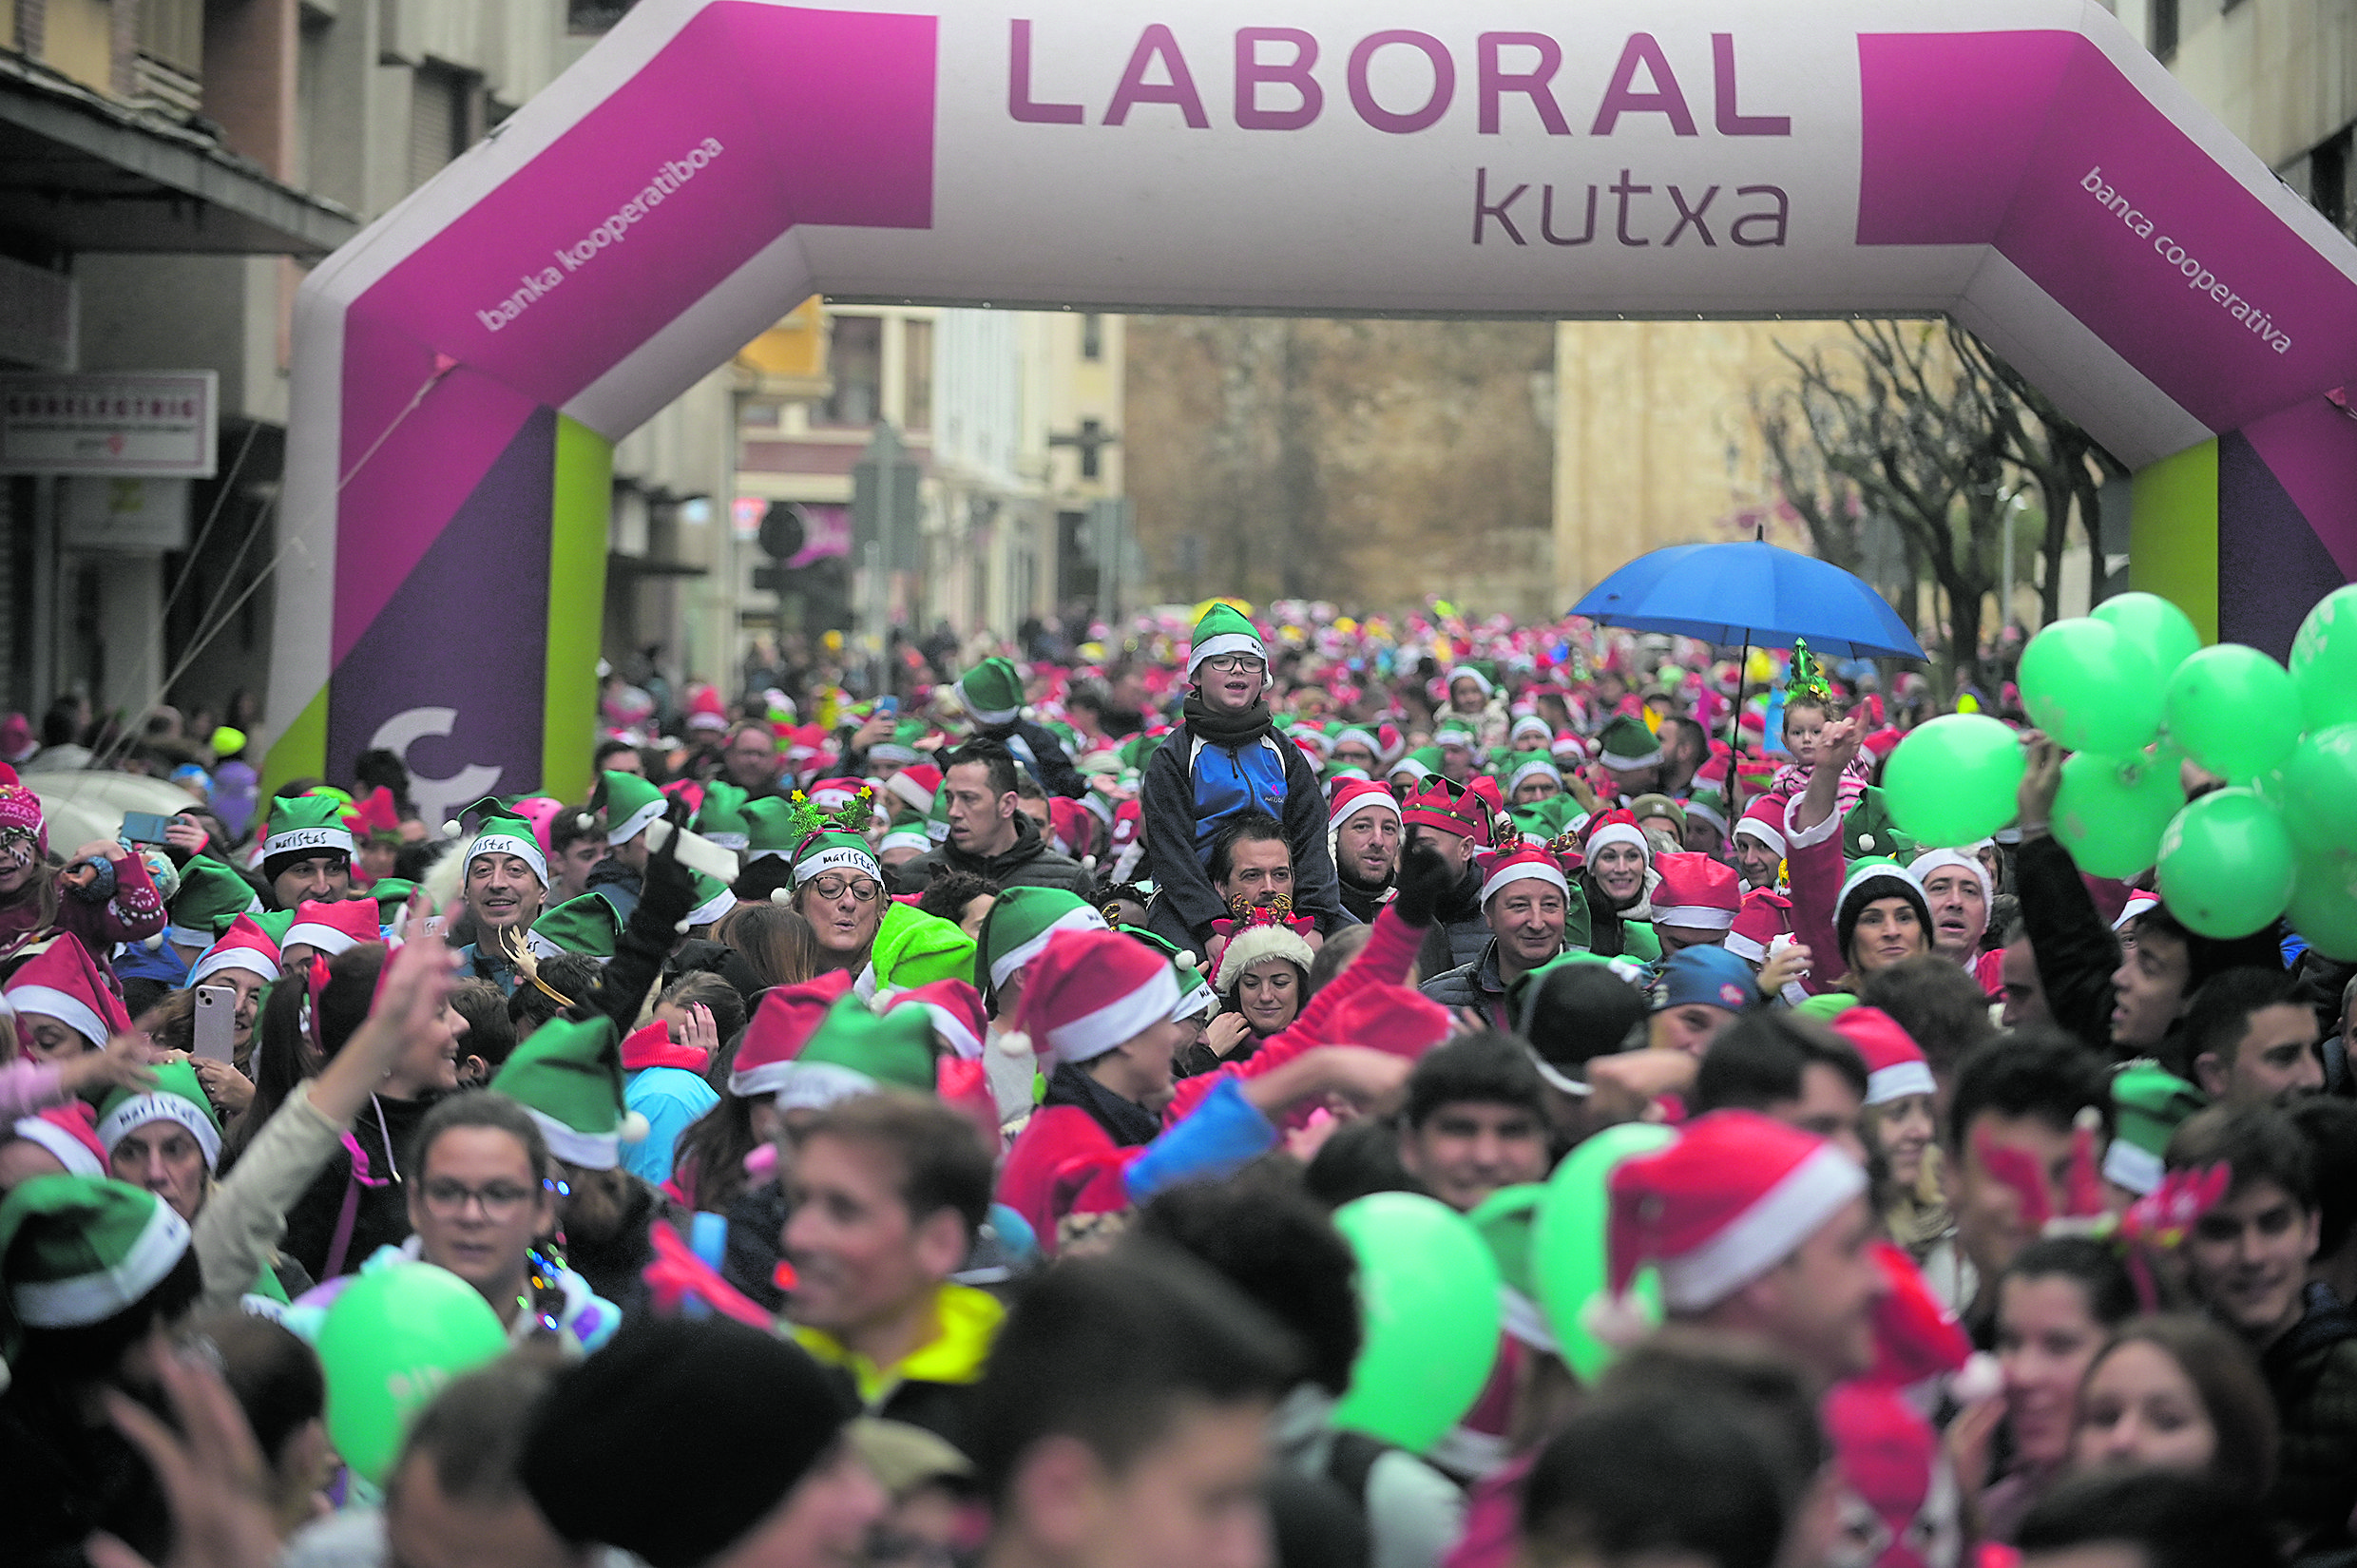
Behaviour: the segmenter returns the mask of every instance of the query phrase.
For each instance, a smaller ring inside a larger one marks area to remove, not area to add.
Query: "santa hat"
[[[1063,889],[1014,886],[1001,892],[976,936],[974,985],[986,999],[994,999],[1000,986],[1044,953],[1050,938],[1059,931],[1105,930],[1108,925],[1102,913],[1076,895]]]
[[[105,1176],[108,1151],[97,1138],[93,1109],[84,1101],[77,1100],[14,1121],[12,1135],[44,1148],[61,1162],[68,1176]]]
[[[1550,747],[1554,737],[1553,730],[1546,720],[1530,712],[1516,718],[1508,733],[1509,744],[1519,749],[1526,745],[1541,748]]]
[[[1454,1022],[1446,1007],[1408,986],[1378,983],[1358,989],[1336,1010],[1327,1028],[1332,1040],[1381,1050],[1413,1061],[1449,1037]]]
[[[1637,824],[1635,815],[1626,809],[1617,809],[1598,813],[1588,822],[1582,842],[1583,860],[1593,861],[1601,849],[1616,843],[1635,846],[1650,864],[1653,857],[1652,846]]]
[[[1640,1267],[1658,1266],[1664,1304],[1674,1312],[1698,1312],[1712,1307],[1786,1258],[1868,1186],[1866,1175],[1856,1162],[1827,1142],[1755,1112],[1722,1109],[1690,1122],[1677,1141],[1657,1153],[1636,1157],[1616,1167],[1609,1179],[1608,1255],[1613,1294],[1623,1294]]]
[[[1843,1010],[1830,1025],[1857,1049],[1868,1069],[1868,1080],[1864,1104],[1870,1106],[1884,1104],[1911,1096],[1935,1094],[1936,1086],[1926,1057],[1907,1031],[1893,1018],[1875,1006],[1860,1005]]]
[[[232,868],[207,854],[199,854],[181,869],[181,887],[169,903],[165,939],[178,947],[204,948],[230,924],[241,915],[261,912],[261,904],[251,885]]]
[[[1994,890],[1985,866],[1969,846],[1963,849],[1943,848],[1927,851],[1907,864],[1919,882],[1926,884],[1936,870],[1951,867],[1964,870],[1978,881],[1985,902],[1993,900]]]
[[[184,985],[192,989],[204,984],[212,975],[229,969],[240,969],[272,983],[281,978],[279,948],[251,917],[239,915],[224,933],[201,954],[191,967]]]
[[[1331,827],[1337,830],[1350,818],[1363,811],[1371,809],[1388,812],[1397,818],[1401,813],[1398,802],[1387,788],[1370,780],[1351,778],[1335,780],[1330,793],[1329,814]]]
[[[955,683],[960,700],[976,725],[988,728],[1011,724],[1020,717],[1025,698],[1024,683],[1012,661],[995,656],[966,671]]]
[[[1064,930],[1054,932],[1029,970],[1024,996],[1023,1021],[1031,1044],[1044,1067],[1060,1061],[1083,1063],[1113,1050],[1171,1017],[1180,996],[1170,962],[1149,947],[1109,930]]]
[[[1375,734],[1378,742],[1377,758],[1379,765],[1388,768],[1405,754],[1407,747],[1406,736],[1394,723],[1385,722],[1376,727]]]
[[[2115,1132],[2103,1157],[2102,1174],[2107,1180],[2141,1196],[2159,1189],[2166,1174],[2164,1158],[2168,1142],[2178,1125],[2204,1107],[2206,1099],[2197,1087],[2167,1072],[2156,1061],[2132,1061],[2114,1075],[2110,1086],[2115,1114]]]
[[[1634,771],[1658,764],[1663,756],[1658,739],[1641,719],[1622,715],[1606,725],[1600,736],[1599,761],[1606,768],[1620,771]]]
[[[397,805],[390,788],[380,785],[343,809],[342,817],[361,836],[371,841],[398,843],[400,836],[400,821]]]
[[[607,843],[615,848],[630,842],[664,814],[669,801],[660,789],[636,774],[613,772],[602,773],[590,804],[593,811],[604,810],[607,826]]]
[[[1516,882],[1536,881],[1550,885],[1569,899],[1568,881],[1558,860],[1540,848],[1520,848],[1511,851],[1482,857],[1479,863],[1483,873],[1480,901],[1484,904]]]
[[[1505,790],[1509,796],[1518,791],[1524,782],[1532,778],[1545,778],[1553,780],[1560,789],[1564,783],[1562,773],[1551,757],[1543,754],[1531,754],[1516,756],[1508,774]]]
[[[1589,745],[1585,738],[1571,731],[1565,731],[1556,736],[1547,748],[1560,764],[1576,766],[1585,761],[1589,755]]]
[[[145,1092],[117,1087],[102,1103],[94,1134],[109,1157],[119,1143],[136,1128],[155,1121],[169,1121],[188,1130],[201,1149],[208,1172],[217,1167],[222,1141],[220,1124],[190,1061],[182,1060],[154,1065],[155,1084]]]
[[[47,829],[41,799],[30,790],[13,782],[0,785],[0,838],[12,833],[30,840],[35,851],[33,858],[37,861],[45,861],[48,854]]]
[[[1734,830],[1733,837],[1751,837],[1769,848],[1781,859],[1789,855],[1789,846],[1785,832],[1786,796],[1770,794],[1756,797],[1748,806]]]
[[[1136,841],[1142,825],[1142,804],[1138,798],[1121,801],[1114,811],[1110,840],[1116,851],[1125,850]]]
[[[941,769],[931,763],[916,762],[903,767],[882,784],[884,788],[920,813],[930,812],[942,780]]]
[[[776,987],[766,991],[747,1026],[734,1061],[729,1084],[731,1092],[741,1097],[775,1094],[784,1085],[795,1058],[835,1002],[852,991],[853,978],[847,971],[831,971],[807,982]]]
[[[1238,982],[1245,971],[1263,963],[1280,960],[1294,963],[1305,978],[1315,958],[1303,936],[1295,930],[1283,910],[1268,906],[1252,906],[1234,928],[1221,951],[1212,982],[1214,990],[1224,997]]]
[[[1919,1564],[1917,1520],[1930,1496],[1941,1461],[1937,1435],[1921,1412],[1896,1388],[1882,1383],[1859,1380],[1840,1384],[1826,1395],[1820,1409],[1847,1488],[1874,1515],[1890,1544],[1877,1564]]]
[[[1766,888],[1746,891],[1734,922],[1723,944],[1726,949],[1754,965],[1764,964],[1775,940],[1791,933],[1790,899]]]
[[[21,1037],[28,1013],[53,1018],[83,1037],[94,1048],[103,1050],[112,1036],[128,1030],[131,1023],[123,1004],[111,989],[81,943],[70,936],[51,942],[11,975],[5,987],[7,1005],[17,1014]]]
[[[487,797],[467,810],[478,818],[475,832],[464,851],[464,865],[469,871],[475,858],[501,852],[525,861],[545,889],[550,882],[546,855],[530,823],[494,798]]]
[[[17,1188],[0,1207],[0,1261],[4,1261],[9,1307],[16,1324],[48,1330],[96,1325],[121,1314],[144,1298],[172,1273],[191,1246],[190,1227],[173,1209],[151,1193],[117,1180],[81,1176],[39,1177]]]
[[[1210,657],[1242,654],[1267,659],[1266,647],[1257,630],[1245,616],[1228,603],[1216,602],[1208,607],[1193,627],[1185,670],[1190,680],[1195,680],[1199,665]]]
[[[982,1058],[988,1031],[981,993],[962,980],[942,979],[894,994],[883,1004],[887,1015],[905,1007],[919,1007],[929,1017],[934,1032],[954,1056],[968,1061]]]
[[[1654,923],[1681,928],[1723,932],[1733,928],[1741,908],[1739,880],[1733,867],[1694,851],[1658,854],[1654,861],[1662,882],[1651,894]]]
[[[2114,920],[2112,928],[2117,932],[2125,929],[2128,925],[2161,906],[2162,901],[2157,893],[2144,889],[2131,890],[2117,917]]]
[[[1468,787],[1456,785],[1443,776],[1428,775],[1408,798],[1401,815],[1406,828],[1421,827],[1473,839],[1477,845],[1486,849],[1491,843],[1490,814],[1485,802]]]
[[[342,817],[343,803],[333,796],[311,794],[295,797],[276,797],[270,806],[267,834],[259,851],[265,878],[275,877],[290,864],[319,854],[335,853],[349,856],[355,851],[354,836]]]
[[[717,688],[707,684],[699,687],[690,699],[684,726],[691,731],[705,730],[725,731],[729,723],[726,708]]]
[[[585,1169],[611,1170],[621,1165],[621,1143],[642,1141],[650,1131],[645,1118],[625,1106],[619,1036],[613,1020],[602,1014],[583,1023],[559,1016],[542,1024],[515,1047],[489,1086],[521,1104],[539,1125],[556,1157]]]
[[[1093,851],[1096,816],[1080,800],[1056,795],[1048,800],[1051,831],[1055,849],[1075,859],[1087,858],[1093,868]]]
[[[335,956],[359,944],[380,940],[379,908],[372,898],[330,901],[306,900],[298,905],[294,920],[278,945],[281,950],[290,946],[307,945],[325,956]]]

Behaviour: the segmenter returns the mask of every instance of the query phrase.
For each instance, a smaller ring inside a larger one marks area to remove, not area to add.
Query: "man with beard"
[[[1337,779],[1330,803],[1330,824],[1341,902],[1345,910],[1363,923],[1371,923],[1382,905],[1392,899],[1404,827],[1398,804],[1387,789],[1369,780]]]

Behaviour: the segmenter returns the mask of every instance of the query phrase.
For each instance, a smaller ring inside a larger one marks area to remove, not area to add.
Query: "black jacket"
[[[1058,888],[1068,890],[1084,899],[1090,898],[1094,885],[1093,873],[1049,846],[1029,814],[1019,811],[1012,819],[1018,834],[1014,846],[1000,854],[979,857],[946,842],[900,867],[893,874],[899,892],[921,892],[938,877],[961,871],[979,876],[1003,889],[1021,886]]]
[[[2357,1499],[2357,1318],[2336,1301],[2328,1288],[2312,1282],[2307,1289],[2307,1311],[2300,1322],[2263,1353],[2260,1366],[2277,1407],[2282,1437],[2277,1479],[2263,1506],[2280,1523],[2290,1527],[2301,1555],[2343,1549],[2351,1543],[2347,1525]]]
[[[1417,956],[1418,971],[1430,979],[1478,961],[1493,938],[1480,902],[1482,875],[1478,866],[1467,866],[1464,876],[1438,907],[1434,924],[1427,928]]]
[[[1469,1007],[1497,1028],[1507,1031],[1506,986],[1503,978],[1496,941],[1493,937],[1485,945],[1477,960],[1422,982],[1421,993],[1451,1010]]]
[[[1337,889],[1340,903],[1344,910],[1362,924],[1371,924],[1386,903],[1390,902],[1394,889],[1394,878],[1387,878],[1385,882],[1372,888],[1363,888],[1347,877],[1340,875],[1337,867]]]
[[[2066,848],[2049,835],[2026,837],[2017,850],[2015,863],[2021,912],[2049,1012],[2056,1024],[2108,1058],[2112,1055],[2111,1016],[2115,1002],[2114,975],[2121,960],[2118,941],[2099,913]]]
[[[1194,743],[1189,731],[1181,726],[1150,757],[1140,790],[1147,865],[1158,890],[1149,911],[1148,927],[1184,950],[1207,952],[1215,922],[1228,913],[1195,850]],[[1293,911],[1313,918],[1325,935],[1351,921],[1340,903],[1335,870],[1327,841],[1328,813],[1325,795],[1299,747],[1278,740],[1287,774],[1282,826],[1293,866]]]

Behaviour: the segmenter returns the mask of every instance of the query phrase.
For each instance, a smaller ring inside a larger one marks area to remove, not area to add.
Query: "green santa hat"
[[[1012,887],[1001,892],[983,924],[977,939],[972,981],[994,1010],[999,987],[1042,952],[1058,930],[1102,930],[1110,927],[1101,912],[1068,890],[1037,887]]]
[[[1191,1020],[1218,1010],[1218,1000],[1197,954],[1190,950],[1183,950],[1161,936],[1143,927],[1122,925],[1111,928],[1155,948],[1170,962],[1180,997],[1169,1015],[1173,1022]]]
[[[889,830],[878,844],[878,853],[911,848],[921,853],[929,851],[933,844],[927,816],[918,813],[905,810],[893,815]]]
[[[119,1315],[144,1298],[171,1274],[192,1244],[189,1227],[170,1206],[144,1190],[105,1177],[60,1175],[37,1177],[17,1187],[0,1206],[0,1279],[5,1279],[10,1318],[14,1327],[49,1329],[87,1327]]]
[[[2164,1157],[2168,1141],[2178,1125],[2208,1104],[2207,1097],[2194,1085],[2171,1074],[2153,1061],[2141,1060],[2127,1063],[2112,1078],[2111,1094],[2115,1109],[2115,1134],[2103,1159],[2102,1173],[2106,1179],[2141,1196],[2159,1188],[2165,1175]]]
[[[947,843],[949,835],[949,813],[950,806],[949,791],[945,787],[937,790],[925,816],[925,831],[930,845],[937,846]]]
[[[870,998],[891,991],[907,989],[947,979],[969,980],[974,968],[975,944],[957,924],[925,912],[912,906],[888,900],[871,951],[870,961],[857,982],[861,994]]]
[[[277,875],[273,862],[288,864],[323,853],[354,854],[356,846],[342,814],[342,802],[334,794],[314,794],[294,797],[276,797],[270,805],[268,833],[260,854],[266,878]]]
[[[1556,1353],[1558,1346],[1540,1301],[1531,1246],[1538,1210],[1547,1189],[1543,1182],[1500,1188],[1465,1216],[1491,1252],[1500,1275],[1504,1330],[1512,1337],[1547,1353]]]
[[[924,755],[917,744],[927,736],[929,727],[923,719],[910,718],[897,723],[891,737],[870,748],[867,755],[872,761],[905,766],[913,765],[922,759]]]
[[[715,780],[705,785],[702,801],[694,820],[694,831],[715,844],[742,855],[748,852],[751,829],[745,811],[749,796],[744,790],[724,780]]]
[[[1922,850],[1918,841],[1897,829],[1888,811],[1886,794],[1878,787],[1868,786],[1857,804],[1843,817],[1842,833],[1845,859],[1851,861],[1872,857],[1886,857],[1903,865],[1911,862]]]
[[[180,889],[170,902],[165,939],[176,946],[203,948],[241,914],[259,914],[263,908],[251,885],[231,868],[208,855],[199,854],[180,870]]]
[[[1659,740],[1642,720],[1631,716],[1623,715],[1611,719],[1600,736],[1600,762],[1608,769],[1633,771],[1658,764],[1663,759]]]
[[[690,927],[707,927],[716,923],[735,908],[738,901],[729,886],[700,871],[690,871],[697,901],[685,919]]]
[[[817,1026],[789,1059],[771,1064],[777,1084],[775,1101],[779,1111],[820,1108],[853,1096],[890,1088],[929,1095],[937,1092],[936,1045],[932,1016],[922,1007],[907,1007],[877,1015],[855,994],[845,994],[832,1004]]]
[[[1140,731],[1123,742],[1118,750],[1118,755],[1124,768],[1141,774],[1154,754],[1166,741],[1168,731]]]
[[[994,656],[964,673],[956,683],[960,698],[975,724],[987,728],[1009,724],[1019,719],[1025,699],[1023,681],[1011,661]]]
[[[561,1017],[549,1020],[515,1047],[489,1087],[519,1103],[541,1128],[554,1155],[584,1169],[611,1170],[621,1163],[620,1144],[642,1140],[649,1131],[645,1119],[625,1107],[619,1039],[613,1020],[602,1014],[583,1023]]]
[[[487,797],[467,808],[467,813],[476,817],[476,830],[464,851],[463,867],[469,870],[475,858],[493,853],[505,853],[523,860],[530,867],[545,890],[550,882],[546,856],[529,822],[494,797]]]
[[[624,924],[614,903],[594,890],[563,903],[545,912],[533,926],[532,932],[559,950],[604,959],[614,957]]]
[[[1225,602],[1214,602],[1195,624],[1188,655],[1187,673],[1191,682],[1203,660],[1222,655],[1246,654],[1266,660],[1267,650],[1253,623],[1241,613]]]
[[[111,1157],[116,1146],[136,1128],[156,1121],[170,1121],[187,1129],[201,1148],[208,1173],[217,1167],[223,1138],[220,1126],[191,1063],[185,1060],[155,1065],[156,1086],[145,1092],[118,1087],[102,1103],[96,1129],[97,1138]]]
[[[791,858],[795,848],[806,833],[795,806],[783,797],[766,796],[746,801],[740,811],[748,835],[740,854],[747,863],[767,858]]]
[[[842,871],[864,875],[882,884],[884,871],[863,837],[847,832],[812,832],[795,847],[792,854],[794,885],[797,889],[806,883],[829,871]]]
[[[602,774],[591,803],[593,810],[604,809],[606,813],[608,845],[618,847],[628,843],[663,815],[669,802],[660,790],[638,774],[606,771]]]

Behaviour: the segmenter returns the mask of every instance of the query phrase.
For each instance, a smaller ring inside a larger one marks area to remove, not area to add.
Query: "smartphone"
[[[899,703],[896,695],[886,695],[875,699],[873,706],[873,714],[879,717],[897,717],[899,711]]]
[[[237,993],[233,988],[222,986],[199,986],[195,992],[194,1031],[191,1054],[196,1058],[233,1063],[234,1018],[237,1006]]]
[[[142,812],[125,812],[123,820],[122,836],[132,843],[164,845],[167,841],[166,833],[173,818],[160,813]]]

